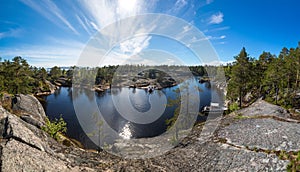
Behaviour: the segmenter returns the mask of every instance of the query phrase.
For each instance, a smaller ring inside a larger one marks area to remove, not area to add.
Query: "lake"
[[[73,106],[73,101],[74,97],[78,101],[82,102],[82,108],[89,108],[89,102],[95,99],[99,109],[100,109],[107,124],[121,135],[124,134],[124,128],[130,128],[130,138],[141,138],[158,136],[167,130],[166,120],[172,117],[176,108],[176,105],[171,106],[167,106],[162,115],[156,120],[148,124],[144,124],[134,123],[127,120],[121,115],[119,114],[117,109],[113,106],[113,96],[119,97],[123,95],[124,92],[129,93],[129,98],[132,105],[138,112],[147,112],[150,108],[149,98],[157,96],[158,97],[164,94],[167,96],[168,100],[175,99],[177,94],[175,90],[180,86],[173,86],[175,87],[165,88],[161,90],[154,90],[151,94],[146,91],[147,90],[131,88],[117,88],[109,89],[99,93],[84,89],[74,92],[72,87],[61,87],[54,92],[56,93],[42,97],[45,101],[43,104],[45,111],[50,120],[61,117],[67,122],[67,131],[66,135],[79,141],[83,144],[85,148],[96,149],[97,147],[89,138],[85,133],[79,122]],[[200,105],[199,111],[205,106],[209,105],[213,96],[220,97],[218,92],[214,89],[211,88],[209,83],[196,83],[200,90]],[[198,116],[198,121],[205,121],[205,116]],[[124,137],[128,137],[125,134]]]

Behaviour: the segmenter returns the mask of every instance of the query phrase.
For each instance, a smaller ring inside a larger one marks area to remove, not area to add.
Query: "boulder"
[[[12,109],[21,113],[21,116],[25,114],[30,115],[37,120],[44,123],[46,118],[46,115],[42,106],[38,99],[32,95],[30,95],[16,94],[12,101]]]

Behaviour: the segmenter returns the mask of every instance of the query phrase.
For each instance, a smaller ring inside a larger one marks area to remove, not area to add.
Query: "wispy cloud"
[[[58,25],[60,25],[59,21],[69,28],[71,30],[76,34],[80,34],[78,32],[66,18],[61,11],[56,5],[53,1],[45,0],[36,1],[32,0],[21,0],[23,3],[36,11],[49,20]]]
[[[118,1],[100,0],[102,1],[96,0],[84,0],[80,1],[81,6],[85,9],[85,11],[90,17],[91,22],[92,22],[97,25],[97,28],[102,28],[107,25],[115,22],[119,20],[127,17],[136,15],[141,14],[147,12],[148,8],[146,6],[144,2],[144,0],[132,0],[129,2],[123,3],[125,2]]]
[[[4,48],[0,47],[1,49],[1,56],[7,58],[11,58],[15,56],[21,56],[26,59],[32,65],[39,67],[51,67],[56,65],[63,66],[68,66],[75,65],[80,54],[82,49],[84,48],[84,44],[81,43],[76,41],[68,40],[60,40],[53,38],[49,38],[49,45],[27,45],[21,46],[17,48]]]
[[[214,14],[212,15],[209,20],[209,24],[219,24],[223,22],[224,21],[224,17],[223,13],[219,12],[220,13]]]
[[[151,38],[151,36],[141,36],[129,40],[123,41],[125,42],[120,43],[120,49],[122,53],[127,54],[134,55],[141,52],[141,51],[149,46],[149,42]]]
[[[91,35],[91,33],[89,29],[88,28],[87,24],[85,23],[84,22],[79,16],[80,15],[76,15],[76,18],[80,24],[89,35]]]
[[[108,65],[131,64],[139,64],[156,65],[160,65],[164,64],[169,65],[181,65],[182,63],[175,55],[165,51],[159,50],[151,50],[151,49],[136,54],[131,56],[122,54],[115,51],[111,52],[103,61],[100,66]]]
[[[1,32],[0,33],[0,39],[2,39],[8,37],[19,37],[23,32],[23,30],[19,28],[15,29],[11,29],[7,31]]]
[[[192,25],[187,25],[183,27],[183,33],[185,33],[191,30],[192,29]]]
[[[192,15],[196,15],[195,10],[199,7],[200,1],[177,0],[172,3],[166,3],[167,5],[161,8],[158,0],[146,1],[148,0],[129,0],[125,2],[124,0],[80,0],[73,4],[68,2],[70,6],[69,11],[63,8],[67,6],[61,6],[58,1],[44,0],[34,1],[36,0],[20,0],[26,5],[54,24],[70,30],[75,34],[79,34],[79,32],[86,33],[90,36],[97,32],[104,35],[108,38],[113,37],[112,43],[114,40],[120,41],[116,37],[121,37],[123,33],[111,34],[116,32],[110,30],[106,33],[102,32],[104,28],[110,24],[128,17],[157,11],[158,7],[160,12],[179,16],[184,19],[184,14],[188,18]],[[64,63],[58,65],[71,65],[76,64],[79,56],[84,47],[83,43],[67,40],[58,40],[54,38],[49,38],[49,45],[41,46],[28,45],[19,49],[6,49],[6,56],[20,55],[29,58],[33,65],[42,66],[50,66],[62,62]],[[139,32],[142,36],[114,44],[120,50],[107,58],[108,63],[120,64],[124,59],[129,58],[137,60],[141,60],[139,54],[144,52],[149,46],[152,36],[150,35],[156,26],[155,23],[151,25],[141,25],[134,21],[122,28],[115,28],[115,30],[121,29],[125,33],[129,33],[128,36],[134,36],[135,32]],[[192,42],[207,40],[222,40],[226,38],[226,35],[216,36],[199,37],[192,40],[192,34],[185,34],[192,29],[192,25],[179,26],[178,37],[183,40],[188,39]],[[205,23],[216,24],[223,23],[224,14],[220,12],[210,17],[206,16]],[[214,0],[202,0],[200,5],[210,4]],[[0,38],[6,37],[10,34],[2,32]],[[165,20],[161,26],[169,26]],[[92,55],[98,52],[91,52]]]
[[[179,10],[185,6],[187,5],[187,0],[177,0],[174,6],[174,11],[178,11]]]
[[[212,61],[208,63],[204,63],[201,65],[215,66],[226,65],[233,62],[233,60],[231,61]]]
[[[211,40],[221,40],[226,38],[226,36],[224,35],[220,35],[222,36],[207,36],[206,39]]]
[[[226,26],[224,27],[215,28],[211,29],[207,29],[203,31],[204,33],[215,32],[222,31],[230,29],[230,27],[228,26]]]
[[[206,0],[206,4],[210,4],[215,0]]]
[[[90,24],[94,30],[99,31],[100,30],[98,26],[96,26],[98,25],[93,22],[90,22]]]
[[[191,43],[194,43],[202,41],[211,40],[221,40],[226,38],[226,36],[225,35],[217,36],[209,36],[211,35],[207,36],[203,38],[198,39],[195,37],[194,36],[191,40]]]
[[[223,35],[218,38],[222,39],[225,39],[226,37],[227,36]]]

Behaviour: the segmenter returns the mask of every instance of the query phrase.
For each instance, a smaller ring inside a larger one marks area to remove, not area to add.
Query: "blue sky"
[[[245,47],[251,57],[258,57],[264,50],[269,51],[273,54],[278,54],[283,47],[296,47],[300,38],[300,24],[299,20],[300,14],[300,1],[296,0],[122,0],[116,1],[102,0],[22,0],[18,1],[14,0],[0,0],[0,57],[6,59],[10,59],[15,56],[21,56],[28,60],[31,65],[49,67],[56,65],[63,66],[67,66],[76,64],[81,52],[92,36],[99,32],[102,28],[115,21],[134,15],[150,13],[160,13],[175,16],[185,20],[202,31],[215,49],[219,56],[220,62],[229,62],[234,60],[234,56],[238,54],[242,47]],[[119,49],[127,52],[138,53],[148,49],[160,48],[164,51],[170,51],[180,57],[189,64],[198,64],[191,59],[193,55],[185,48],[181,47],[172,41],[148,35],[137,39],[120,44]],[[114,56],[110,56],[108,60],[118,63]]]

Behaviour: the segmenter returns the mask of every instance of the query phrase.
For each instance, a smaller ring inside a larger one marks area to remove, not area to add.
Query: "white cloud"
[[[185,33],[191,30],[192,29],[192,25],[187,25],[183,27],[183,32]]]
[[[90,24],[92,27],[94,29],[98,31],[100,30],[97,25],[93,22],[90,22]]]
[[[107,25],[124,18],[140,14],[147,12],[147,9],[143,0],[130,0],[130,2],[125,2],[126,0],[113,1],[107,0],[82,0],[80,2],[86,13],[89,14],[91,21],[96,24],[98,28],[102,28]]]
[[[206,38],[209,40],[219,40],[224,39],[227,37],[224,35],[219,36],[215,37],[217,36],[207,36]]]
[[[177,0],[175,4],[174,9],[176,11],[182,8],[187,5],[187,0]]]
[[[56,5],[53,1],[43,0],[38,1],[28,0],[21,0],[21,2],[33,9],[42,15],[49,20],[58,25],[61,24],[56,21],[60,21],[61,22],[76,34],[80,34],[77,31],[67,19],[66,19],[61,11]]]
[[[219,13],[212,15],[209,20],[209,24],[219,24],[223,22],[224,18],[224,17],[223,13],[219,12]]]
[[[89,35],[91,35],[90,29],[89,31],[87,24],[86,26],[86,22],[85,24],[84,21],[77,15],[76,14],[76,18],[80,24]]]
[[[151,36],[141,36],[139,37],[138,37],[128,40],[125,41],[120,43],[120,49],[122,53],[127,54],[134,55],[141,52],[141,51],[149,46],[149,42],[151,38]]]
[[[210,4],[215,0],[206,0],[206,4]]]
[[[169,52],[164,51],[160,50],[155,50],[149,49],[147,50],[134,55],[127,55],[121,54],[115,51],[114,51],[107,55],[107,56],[101,64],[102,66],[105,65],[111,64],[115,65],[134,64],[138,64],[157,65],[164,65],[162,64],[169,65],[179,65],[184,63],[178,59],[175,55]]]
[[[28,45],[16,48],[1,48],[2,56],[7,58],[11,58],[15,56],[21,56],[26,59],[29,63],[31,65],[39,67],[52,67],[56,65],[63,66],[68,66],[75,65],[80,54],[82,49],[85,47],[82,43],[75,41],[67,40],[58,40],[54,38],[48,38],[50,44],[51,42],[51,45],[43,46],[32,45]]]
[[[0,39],[7,37],[17,37],[21,35],[23,31],[22,29],[18,28],[16,29],[11,29],[7,31],[3,32],[0,32]]]
[[[234,61],[212,61],[208,63],[202,63],[201,65],[215,66],[226,65],[233,62]]]
[[[189,0],[177,0],[174,5],[172,3],[172,6],[168,6],[166,9],[165,13],[168,14],[177,16],[175,15],[180,13],[179,12],[184,8],[187,7],[188,1]],[[192,6],[188,6],[189,11],[191,9],[192,9],[193,4],[190,5]],[[187,13],[187,11],[184,12]]]
[[[67,27],[75,33],[78,33],[76,29],[79,31],[84,31],[91,35],[96,32],[102,30],[108,25],[124,18],[149,12],[160,5],[157,0],[147,2],[146,0],[126,0],[131,2],[126,3],[125,0],[117,0],[113,1],[109,0],[84,0],[76,1],[79,3],[70,7],[70,11],[65,11],[63,7],[61,7],[57,1],[43,0],[38,1],[30,0],[20,0],[25,4],[33,9],[49,20],[58,25],[62,25]],[[115,46],[119,46],[119,51],[117,54],[111,55],[106,62],[117,64],[130,56],[137,55],[144,52],[149,46],[152,37],[147,34],[154,30],[155,25],[142,26],[144,25],[137,25],[136,20],[127,27],[122,27],[122,32],[126,33],[130,33],[129,36],[134,36],[136,29],[144,30],[138,32],[146,36],[135,37],[134,39],[127,40],[118,44],[112,44]],[[21,55],[23,54],[34,59],[44,59],[47,61],[48,58],[57,63],[63,62],[77,62],[72,60],[79,56],[83,47],[79,46],[73,47],[71,42],[65,41],[64,45],[58,43],[54,46],[47,46],[43,47],[39,46],[28,46],[16,52]],[[167,12],[171,11],[175,13],[188,10],[194,10],[193,4],[188,4],[189,1],[185,0],[176,0],[174,5],[173,3],[171,7],[162,9]],[[110,30],[106,33],[101,32],[106,38],[113,37],[112,40],[108,40],[108,44],[114,41],[118,41],[118,37],[125,37],[119,33],[120,35],[110,33],[117,33]],[[223,20],[223,13],[212,15],[211,24],[221,23]],[[178,36],[186,36],[179,39],[190,39],[192,42],[197,41],[201,41],[201,38],[193,38],[191,34],[188,35],[182,34]],[[180,31],[175,33],[188,32],[192,29],[191,25],[178,27]],[[223,35],[218,37],[214,37],[210,36],[206,38],[202,36],[202,40],[223,39],[227,37]],[[205,0],[201,3],[210,3],[214,0]],[[26,48],[34,50],[35,49],[38,51],[27,51]],[[68,20],[67,16],[71,18],[72,16],[74,20]],[[117,30],[121,28],[114,28]],[[0,39],[2,35],[0,32]],[[169,26],[164,23],[163,25]],[[136,59],[139,56],[135,56]]]
[[[203,31],[205,33],[210,32],[214,32],[226,30],[227,30],[231,28],[228,26],[224,26],[226,27],[222,27],[211,29],[207,29]]]
[[[79,2],[84,8],[86,13],[89,17],[90,21],[89,24],[93,29],[98,31],[102,31],[101,29],[110,24],[125,18],[148,12],[148,6],[144,6],[146,1],[142,0],[122,0],[116,1],[104,0],[98,1],[100,0],[84,0]],[[123,53],[130,54],[135,54],[141,52],[144,48],[148,47],[151,36],[147,36],[143,37],[139,37],[129,40],[120,43],[120,48]],[[116,30],[120,29],[124,32],[131,33],[130,29],[139,28],[144,31],[144,33],[150,33],[152,28],[143,28],[142,26],[138,26],[137,23],[133,22],[126,28],[117,28],[121,26],[115,25],[115,28],[111,28]],[[107,33],[101,32],[101,34],[105,35],[112,38],[112,40],[118,40],[117,35],[111,35],[111,32]]]
[[[227,36],[223,35],[218,38],[222,39],[225,39],[226,37]]]
[[[226,42],[222,41],[224,42],[215,43],[221,45],[227,44],[226,43]]]
[[[226,36],[225,35],[217,36],[219,37],[213,36],[209,36],[211,35],[201,38],[196,38],[195,36],[191,38],[193,39],[190,40],[190,43],[194,43],[202,41],[213,40],[221,40],[226,38]]]

